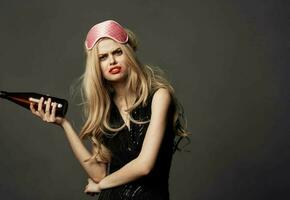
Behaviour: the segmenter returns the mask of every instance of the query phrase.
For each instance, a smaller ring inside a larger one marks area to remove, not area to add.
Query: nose
[[[109,58],[110,65],[116,64],[116,61],[114,55],[110,55]]]

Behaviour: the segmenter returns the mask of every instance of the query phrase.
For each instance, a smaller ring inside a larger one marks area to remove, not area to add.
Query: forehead
[[[111,39],[107,38],[105,38],[101,40],[97,43],[97,49],[100,54],[107,53],[113,51],[121,46],[120,45],[120,44]]]

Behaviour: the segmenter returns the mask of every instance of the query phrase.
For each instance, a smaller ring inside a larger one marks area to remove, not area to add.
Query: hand
[[[93,181],[92,179],[88,178],[88,183],[86,187],[85,188],[84,192],[89,195],[93,196],[98,193],[102,191],[101,190],[99,184]]]
[[[52,105],[52,109],[51,106],[51,98],[48,99],[46,103],[45,111],[43,111],[42,106],[43,108],[43,103],[44,99],[42,96],[40,100],[38,103],[38,107],[37,111],[34,107],[34,103],[30,103],[30,109],[33,114],[41,118],[43,121],[56,124],[58,125],[62,125],[62,124],[65,120],[65,119],[61,117],[57,117],[55,116],[57,103],[53,102]]]

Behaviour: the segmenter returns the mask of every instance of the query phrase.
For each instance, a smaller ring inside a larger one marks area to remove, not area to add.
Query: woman
[[[84,102],[84,110],[86,121],[81,130],[80,137],[76,134],[69,121],[65,118],[55,117],[56,103],[52,103],[49,98],[44,111],[42,108],[43,101],[42,97],[36,111],[31,104],[31,112],[45,121],[60,125],[64,130],[73,151],[75,155],[88,175],[88,184],[85,188],[85,193],[92,195],[100,193],[99,199],[111,200],[116,199],[169,199],[168,182],[170,167],[173,153],[177,145],[174,141],[176,136],[182,138],[187,136],[181,123],[182,117],[181,108],[174,97],[174,93],[172,88],[159,72],[146,65],[142,65],[136,57],[137,43],[133,33],[113,20],[107,20],[92,27],[88,33],[85,42],[86,58],[86,68],[82,78],[82,91]],[[92,152],[88,151],[80,139],[89,138],[92,142]]]

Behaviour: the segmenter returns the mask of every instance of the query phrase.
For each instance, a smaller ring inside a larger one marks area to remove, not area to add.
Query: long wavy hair
[[[110,116],[111,100],[113,89],[103,77],[99,63],[97,44],[90,50],[85,49],[86,55],[86,65],[84,74],[81,77],[82,83],[81,92],[84,115],[86,120],[81,129],[80,138],[90,138],[92,142],[94,151],[92,157],[86,160],[87,161],[95,159],[99,162],[110,162],[111,152],[102,144],[102,135],[109,131],[110,132],[117,132],[125,127],[125,123],[120,127],[112,127],[109,122]],[[129,36],[129,41],[125,44],[118,44],[127,58],[128,74],[126,82],[125,92],[130,93],[134,103],[128,104],[128,108],[126,111],[128,112],[130,121],[140,124],[144,123],[148,123],[148,121],[143,122],[133,119],[131,112],[132,110],[141,104],[144,106],[149,95],[160,88],[165,88],[170,92],[174,105],[174,116],[173,125],[176,135],[180,136],[175,146],[178,150],[178,144],[182,138],[187,138],[188,132],[185,131],[186,121],[184,120],[183,109],[181,105],[175,97],[173,88],[164,76],[164,73],[158,68],[147,65],[141,64],[136,56],[136,52],[138,44],[135,34],[128,29],[125,29]]]

